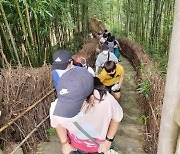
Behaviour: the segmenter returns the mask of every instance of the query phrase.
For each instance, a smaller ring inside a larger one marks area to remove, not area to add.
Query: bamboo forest
[[[180,154],[180,77],[180,41],[180,0],[62,0],[0,0],[0,154],[96,154],[101,153],[108,154],[112,153],[123,154]]]

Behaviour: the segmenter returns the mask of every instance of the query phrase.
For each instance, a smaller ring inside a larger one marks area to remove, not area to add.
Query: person
[[[109,49],[110,52],[114,53],[114,40],[113,36],[109,36],[111,37],[108,37],[107,42]]]
[[[96,49],[96,54],[99,54],[102,48],[102,43],[100,43],[106,41],[104,40],[103,35],[101,31],[99,31],[96,37],[98,41],[98,43]]]
[[[110,92],[112,92],[115,98],[118,100],[120,99],[120,95],[121,87],[123,81],[124,75],[124,71],[123,67],[119,64],[117,64],[113,61],[108,61],[104,64],[104,68],[103,69],[98,76],[97,76],[100,80],[106,87],[109,91]]]
[[[66,151],[70,153],[71,154],[79,154],[92,153],[90,154],[106,153],[109,149],[117,131],[119,124],[123,117],[123,111],[121,107],[117,101],[107,90],[97,77],[95,77],[94,80],[94,86],[93,95],[90,95],[82,107],[81,110],[75,120],[84,130],[94,138],[94,140],[100,144],[100,146],[99,146],[94,143],[75,126],[72,120],[54,115],[51,114],[50,119],[51,117],[51,126],[55,128],[57,128],[61,123],[63,127],[67,129],[67,134],[66,138],[67,142],[64,142],[63,146],[69,146],[73,147],[77,149],[77,151],[73,151],[73,149],[70,149]],[[54,109],[52,107],[51,109],[51,113],[53,113]],[[66,101],[65,105],[68,105]],[[68,80],[66,80],[67,82],[68,84]],[[62,152],[66,154],[68,153]],[[69,142],[68,140],[69,137]],[[69,151],[72,150],[71,152]]]
[[[104,33],[102,37],[100,38],[99,43],[99,44],[103,45],[107,40],[108,39],[108,35]]]
[[[53,56],[52,72],[52,76],[53,78],[55,88],[57,91],[57,86],[60,79],[63,74],[72,68],[73,68],[73,60],[70,53],[66,50],[62,49],[64,50],[59,50],[54,53]]]
[[[96,68],[95,73],[96,71],[96,75],[97,73],[98,75],[99,67],[103,68],[104,64],[106,61],[110,61],[110,60],[115,62],[116,64],[118,61],[117,57],[113,54],[114,53],[109,52],[109,48],[107,44],[105,42],[102,47],[102,52],[99,54],[98,54],[95,64]]]
[[[52,73],[52,74],[53,79],[55,88],[57,91],[57,86],[59,81],[60,81],[61,76],[69,70],[76,67],[74,64],[74,61],[69,51],[63,49],[61,50],[56,51],[53,55]]]
[[[105,29],[104,32],[104,34],[106,34],[108,38],[111,37],[111,34],[109,30]]]
[[[98,31],[97,36],[96,36],[99,41],[103,36],[102,31]]]
[[[122,51],[122,47],[121,49],[119,42],[115,39],[115,36],[112,36],[114,43],[114,53],[116,57],[117,57],[119,62],[122,61],[118,58],[120,58],[120,51]]]
[[[75,61],[74,60],[74,65],[75,65],[86,68],[91,75],[92,73],[93,78],[95,76],[95,72],[94,71],[91,67],[87,65],[87,62],[85,58],[81,56],[78,57],[74,59]]]
[[[69,144],[65,144],[68,142],[67,139],[67,135],[66,124],[64,127],[64,123],[60,121],[59,123],[59,119],[65,119],[65,121],[70,122],[71,122],[77,119],[79,113],[82,105],[87,96],[89,96],[92,92],[94,87],[93,85],[94,79],[93,81],[93,76],[85,69],[83,69],[79,67],[73,67],[61,76],[59,83],[58,81],[57,90],[57,94],[58,98],[53,102],[51,103],[50,112],[50,117],[51,125],[55,128],[60,139],[60,141],[62,145],[62,152],[66,154],[69,154],[69,152],[75,149]],[[54,123],[58,123],[55,126]]]

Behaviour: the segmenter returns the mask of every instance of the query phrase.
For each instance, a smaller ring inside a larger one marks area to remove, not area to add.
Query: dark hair
[[[111,36],[112,39],[115,40],[115,36]]]
[[[109,73],[115,70],[116,68],[116,63],[113,61],[109,61],[105,62],[104,66],[103,66],[107,73]]]
[[[109,42],[113,42],[114,40],[113,36],[109,36],[111,37],[108,37],[107,41]]]
[[[105,33],[109,31],[107,30],[106,28],[104,31]]]
[[[103,99],[102,99],[104,95],[108,94],[107,93],[107,90],[105,86],[103,85],[98,77],[94,77],[94,88],[96,91],[97,89],[100,95],[100,97],[99,101],[103,101]]]
[[[108,36],[108,35],[104,33],[103,36],[103,38],[107,38]]]
[[[107,34],[109,36],[107,37],[111,37],[111,33],[110,32]]]

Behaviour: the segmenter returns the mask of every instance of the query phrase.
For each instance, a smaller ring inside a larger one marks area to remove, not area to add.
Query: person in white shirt
[[[113,54],[115,53],[109,52],[109,48],[107,44],[105,42],[102,47],[102,52],[98,55],[95,63],[96,69],[96,76],[98,74],[99,68],[99,67],[103,68],[105,62],[108,61],[114,61],[116,64],[118,61],[118,60],[116,56]]]
[[[63,151],[66,154],[83,154],[90,153],[92,154],[105,153],[109,150],[118,128],[119,124],[123,117],[123,111],[121,107],[117,101],[107,90],[96,76],[94,79],[94,89],[93,94],[88,97],[86,102],[84,102],[80,112],[75,116],[70,118],[59,116],[53,113],[58,103],[59,102],[55,102],[51,105],[50,114],[51,126],[57,129],[60,123],[63,127],[67,129],[67,136],[63,138],[65,141],[62,146],[67,149]],[[88,134],[92,136],[96,142],[100,144],[100,147],[93,142],[79,130],[73,122],[77,122]],[[66,85],[69,84],[69,88],[74,88],[74,86],[71,86],[66,78]],[[63,106],[69,106],[66,101]],[[73,147],[77,149],[79,151],[73,151]],[[57,133],[62,136],[62,131]],[[68,141],[68,137],[69,139],[71,141]]]

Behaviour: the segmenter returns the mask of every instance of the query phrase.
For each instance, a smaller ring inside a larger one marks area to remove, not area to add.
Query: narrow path
[[[115,150],[120,154],[145,154],[144,150],[143,152],[144,138],[143,133],[145,132],[143,124],[139,122],[139,118],[141,114],[140,108],[137,101],[138,97],[138,95],[136,91],[136,87],[135,78],[136,73],[133,69],[131,65],[126,59],[121,57],[121,61],[120,63],[124,68],[125,72],[125,76],[122,88],[122,92],[120,104],[122,106],[124,113],[124,117],[119,127],[115,140]],[[36,153],[37,154],[61,154],[60,144],[57,142],[59,142],[58,137],[55,135],[50,137],[50,142],[43,142],[38,145],[38,149]]]
[[[144,149],[143,151],[144,139],[144,135],[145,129],[143,125],[139,120],[139,118],[141,115],[141,111],[138,102],[137,86],[135,81],[136,75],[136,73],[131,65],[125,58],[121,57],[121,60],[120,64],[124,67],[125,73],[124,81],[123,82],[121,96],[120,105],[122,106],[124,113],[124,117],[119,127],[115,140],[115,150],[117,150],[119,154],[145,154]]]

